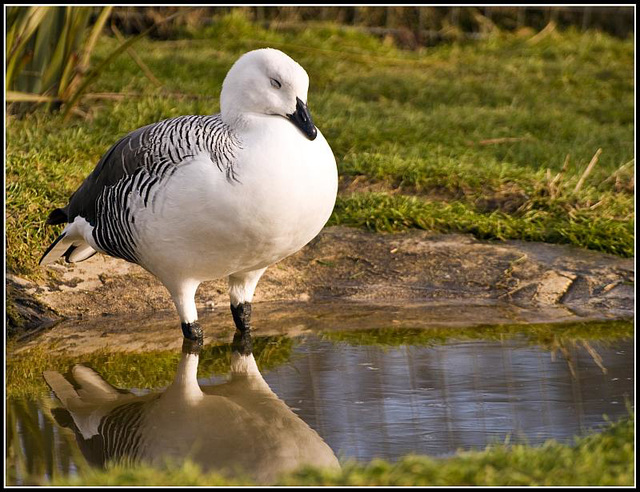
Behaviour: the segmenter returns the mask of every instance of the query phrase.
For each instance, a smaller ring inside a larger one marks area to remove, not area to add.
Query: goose
[[[268,267],[298,251],[319,233],[330,217],[336,200],[338,179],[335,157],[326,139],[313,122],[307,103],[309,77],[304,68],[283,52],[272,48],[263,48],[244,53],[232,66],[224,79],[220,96],[220,113],[212,115],[194,115],[175,117],[142,127],[121,138],[104,154],[92,172],[72,195],[67,205],[53,210],[45,222],[50,225],[67,224],[62,232],[43,254],[39,264],[45,266],[62,257],[70,263],[86,260],[97,252],[136,263],[157,277],[170,293],[180,319],[184,338],[201,341],[203,336],[195,303],[196,289],[204,281],[228,277],[231,312],[236,328],[242,331],[251,329],[251,304],[258,281]]]
[[[246,476],[261,484],[271,484],[282,474],[306,465],[339,470],[340,465],[335,453],[325,441],[271,390],[258,369],[251,347],[251,332],[236,330],[232,344],[230,379],[224,383],[201,387],[196,379],[201,344],[185,338],[174,381],[163,391],[156,391],[141,396],[111,386],[98,373],[83,365],[74,366],[68,379],[57,371],[44,371],[43,377],[63,406],[51,410],[58,425],[74,431],[79,448],[90,464],[101,468],[108,463],[133,466],[140,464],[161,465],[170,460],[179,462],[188,457],[204,471],[216,471],[225,475]]]

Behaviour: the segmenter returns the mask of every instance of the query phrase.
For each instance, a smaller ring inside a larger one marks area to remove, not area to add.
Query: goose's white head
[[[253,115],[271,115],[277,117],[284,117],[301,130],[310,141],[317,137],[317,130],[312,120],[306,103],[309,83],[309,78],[305,70],[296,62],[286,54],[276,49],[266,48],[251,51],[241,56],[230,69],[223,83],[220,99],[222,120],[233,126]]]

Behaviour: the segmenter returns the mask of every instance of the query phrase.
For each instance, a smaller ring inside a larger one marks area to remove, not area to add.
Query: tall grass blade
[[[41,103],[54,102],[58,102],[61,100],[59,98],[52,96],[47,96],[38,94],[28,93],[16,91],[8,91],[6,94],[6,101],[11,102],[36,102]]]
[[[89,31],[93,7],[68,6],[64,7],[9,7],[7,14],[8,21],[6,57],[7,61],[6,84],[7,100],[17,104],[11,106],[11,111],[27,111],[36,103],[58,104],[62,102],[66,103],[63,118],[67,118],[89,86],[118,55],[159,25],[189,12],[189,9],[180,11],[156,23],[143,32],[123,42],[96,67],[89,69],[90,58],[99,37],[113,9],[110,5],[103,7]],[[140,66],[154,84],[161,85],[145,67]]]
[[[11,32],[11,43],[7,42],[6,51],[7,55],[6,84],[7,89],[12,86],[17,73],[16,69],[23,58],[29,55],[23,52],[25,48],[51,7],[31,7],[22,15],[16,15],[16,30]],[[18,9],[21,7],[12,7]]]
[[[134,61],[140,68],[148,79],[157,87],[161,88],[163,85],[154,75],[148,67],[143,61],[137,54],[133,48],[128,48],[127,52],[131,57]],[[118,40],[122,42],[125,41],[125,38],[117,27],[113,22],[111,28],[113,32],[116,36]]]
[[[112,11],[113,7],[111,5],[103,8],[101,12],[93,26],[80,58],[79,67],[80,73],[84,73],[88,67],[91,54],[100,35]]]
[[[78,102],[79,99],[92,82],[96,79],[113,60],[132,45],[140,39],[144,37],[158,26],[175,18],[187,12],[178,12],[156,23],[144,31],[122,43],[107,56],[100,64],[89,71],[89,72],[65,104],[65,109],[63,113],[63,122],[69,119],[72,110]]]

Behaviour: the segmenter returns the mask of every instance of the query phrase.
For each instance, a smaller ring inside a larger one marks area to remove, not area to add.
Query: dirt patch
[[[300,302],[344,300],[377,304],[405,305],[415,303],[478,304],[510,305],[530,309],[559,307],[576,317],[589,318],[613,317],[620,318],[633,316],[634,296],[634,259],[626,259],[567,246],[517,241],[492,242],[478,240],[469,235],[437,234],[416,230],[397,234],[384,234],[343,227],[329,227],[302,250],[267,270],[258,286],[253,302],[294,301]],[[56,285],[40,285],[9,275],[8,282],[19,294],[21,299],[32,299],[61,318],[81,318],[161,312],[176,313],[167,291],[157,279],[137,265],[102,255],[96,255],[87,261],[76,264],[57,264],[50,266],[60,273],[60,283]],[[202,283],[195,298],[201,312],[218,305],[228,307],[226,279]]]

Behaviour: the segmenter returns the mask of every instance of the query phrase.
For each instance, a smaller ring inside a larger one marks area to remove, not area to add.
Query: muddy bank
[[[632,317],[634,304],[633,259],[625,259],[568,246],[516,241],[494,242],[478,240],[469,235],[447,235],[418,231],[395,234],[377,234],[345,227],[326,228],[310,245],[266,271],[256,291],[254,303],[343,301],[400,306],[412,304],[481,305],[507,306],[541,312],[550,307],[568,317],[592,319]],[[136,265],[102,255],[96,255],[87,261],[76,264],[56,264],[49,267],[59,272],[60,282],[40,285],[9,275],[8,284],[16,293],[16,304],[20,310],[27,299],[33,304],[40,303],[46,319],[63,318],[80,319],[111,316],[140,316],[163,312],[176,314],[167,290],[154,277]],[[202,313],[216,305],[226,313],[228,302],[226,280],[202,283],[195,298]]]
[[[523,308],[512,305],[498,305],[490,302],[462,305],[450,302],[442,302],[411,304],[373,304],[345,300],[338,302],[330,301],[308,302],[263,302],[255,307],[253,319],[255,336],[269,336],[284,335],[292,337],[310,333],[396,328],[426,329],[443,328],[464,328],[483,325],[541,323],[558,323],[576,321],[576,316],[572,312],[561,307],[550,307]],[[179,351],[183,341],[176,315],[168,311],[151,315],[106,316],[81,320],[67,320],[55,325],[55,329],[42,329],[37,336],[25,337],[10,351],[13,355],[37,346],[45,346],[49,352],[73,356],[93,353],[98,351],[143,353],[155,350],[172,350]],[[203,328],[205,345],[214,342],[229,342],[236,331],[227,306],[216,309],[206,309],[201,312],[199,321]],[[611,319],[604,315],[597,319]]]

